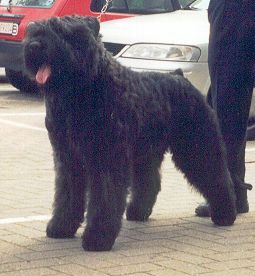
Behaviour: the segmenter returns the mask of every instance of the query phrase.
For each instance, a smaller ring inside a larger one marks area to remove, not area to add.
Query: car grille
[[[114,56],[118,54],[126,45],[125,44],[121,44],[111,43],[105,42],[104,45],[106,49],[107,50]]]

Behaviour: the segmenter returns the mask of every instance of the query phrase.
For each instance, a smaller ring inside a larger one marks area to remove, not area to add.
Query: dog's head
[[[97,19],[93,17],[71,16],[66,16],[61,18],[55,17],[46,20],[33,22],[29,24],[26,30],[26,35],[23,44],[24,60],[25,66],[28,72],[40,85],[51,83],[57,86],[64,83],[78,74],[87,78],[91,78],[97,74],[98,60],[98,56],[97,52],[101,49],[98,46],[98,41],[100,41],[99,32],[99,23]]]

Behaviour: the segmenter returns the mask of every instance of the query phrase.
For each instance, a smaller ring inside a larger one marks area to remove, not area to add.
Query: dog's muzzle
[[[38,84],[43,85],[47,82],[51,74],[51,70],[50,66],[47,65],[45,53],[43,44],[39,41],[31,41],[25,45],[25,57],[26,65],[31,72],[33,72],[35,79]]]

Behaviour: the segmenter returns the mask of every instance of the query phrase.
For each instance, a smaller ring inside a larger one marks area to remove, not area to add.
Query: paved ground
[[[0,169],[0,275],[84,275],[93,276],[128,275],[137,276],[206,275],[210,276],[223,275],[255,275],[255,189],[249,193],[250,209],[249,214],[239,216],[234,226],[230,227],[215,227],[209,219],[202,219],[194,216],[194,208],[202,200],[188,185],[180,173],[175,170],[169,155],[166,156],[162,169],[162,176],[163,180],[162,189],[152,216],[148,223],[130,223],[123,219],[123,228],[111,252],[101,253],[84,252],[81,247],[81,227],[76,238],[71,240],[57,240],[45,238],[45,227],[51,213],[54,177],[51,150],[44,126],[44,105],[42,99],[26,95],[21,95],[10,86],[4,83],[0,83],[0,150],[1,156]],[[255,142],[249,142],[247,148],[247,182],[255,184]]]
[[[4,79],[5,82],[5,69],[1,67],[0,68],[0,81],[1,83]]]

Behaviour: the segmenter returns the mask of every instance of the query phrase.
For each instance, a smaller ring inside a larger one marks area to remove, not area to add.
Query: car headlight
[[[191,46],[179,45],[154,44],[134,44],[129,47],[121,56],[123,57],[130,58],[145,59],[154,60],[177,61],[192,61],[197,62],[200,56],[200,49],[196,47]]]

